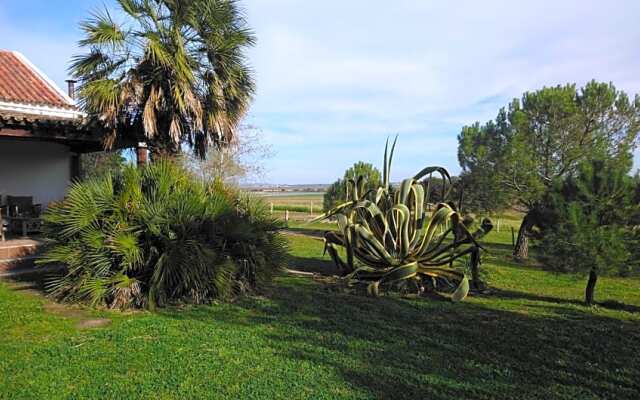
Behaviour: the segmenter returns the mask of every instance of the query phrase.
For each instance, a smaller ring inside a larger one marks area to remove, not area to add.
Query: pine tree
[[[640,271],[640,264],[637,256],[638,236],[632,217],[638,213],[638,202],[635,195],[637,181],[629,175],[632,162],[630,153],[618,158],[602,158],[583,163],[576,174],[555,185],[543,202],[545,206],[545,223],[542,230],[543,238],[540,243],[541,251],[540,259],[545,265],[558,272],[588,274],[588,280],[585,292],[585,304],[594,305],[594,294],[598,277],[604,274],[613,274],[624,276]]]

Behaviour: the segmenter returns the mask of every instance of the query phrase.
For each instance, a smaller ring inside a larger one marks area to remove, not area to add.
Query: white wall
[[[62,199],[70,182],[71,166],[71,154],[68,147],[59,144],[33,141],[9,140],[2,138],[0,142],[0,194],[4,202],[7,195],[22,196],[34,196],[34,203],[41,204],[45,207],[49,202]]]

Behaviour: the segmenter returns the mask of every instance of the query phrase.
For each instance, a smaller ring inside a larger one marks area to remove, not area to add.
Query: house
[[[48,203],[63,198],[70,182],[80,174],[79,154],[100,151],[102,147],[100,137],[88,124],[70,95],[63,91],[20,53],[0,50],[0,206],[7,196],[32,196],[35,203],[42,204],[44,208]]]

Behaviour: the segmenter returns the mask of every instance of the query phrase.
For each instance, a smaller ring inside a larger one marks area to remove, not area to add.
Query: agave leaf
[[[384,275],[380,281],[382,282],[389,283],[412,278],[417,275],[418,269],[418,262],[412,262],[395,268]]]
[[[410,244],[409,241],[409,235],[410,213],[409,209],[406,205],[402,204],[397,204],[392,208],[392,212],[397,213],[398,227],[397,226],[398,232],[396,236],[398,239],[398,249],[402,257],[406,257],[408,254]]]
[[[398,190],[399,199],[396,203],[406,204],[408,200],[409,195],[415,182],[415,180],[410,178],[411,179],[406,179],[402,181],[400,188],[399,192]]]
[[[452,301],[455,302],[459,302],[465,299],[468,294],[470,289],[468,280],[466,277],[461,280],[459,285],[453,293],[451,297]]]
[[[375,282],[371,282],[367,287],[367,291],[370,296],[375,297],[379,297],[379,281],[373,281]]]

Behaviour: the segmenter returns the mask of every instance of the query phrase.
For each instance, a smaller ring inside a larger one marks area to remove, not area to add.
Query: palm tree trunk
[[[137,144],[136,150],[137,166],[140,168],[147,164],[148,160],[148,151],[146,143],[141,142]]]
[[[590,272],[585,293],[585,303],[591,307],[594,303],[594,292],[598,277],[597,273],[593,268]]]

